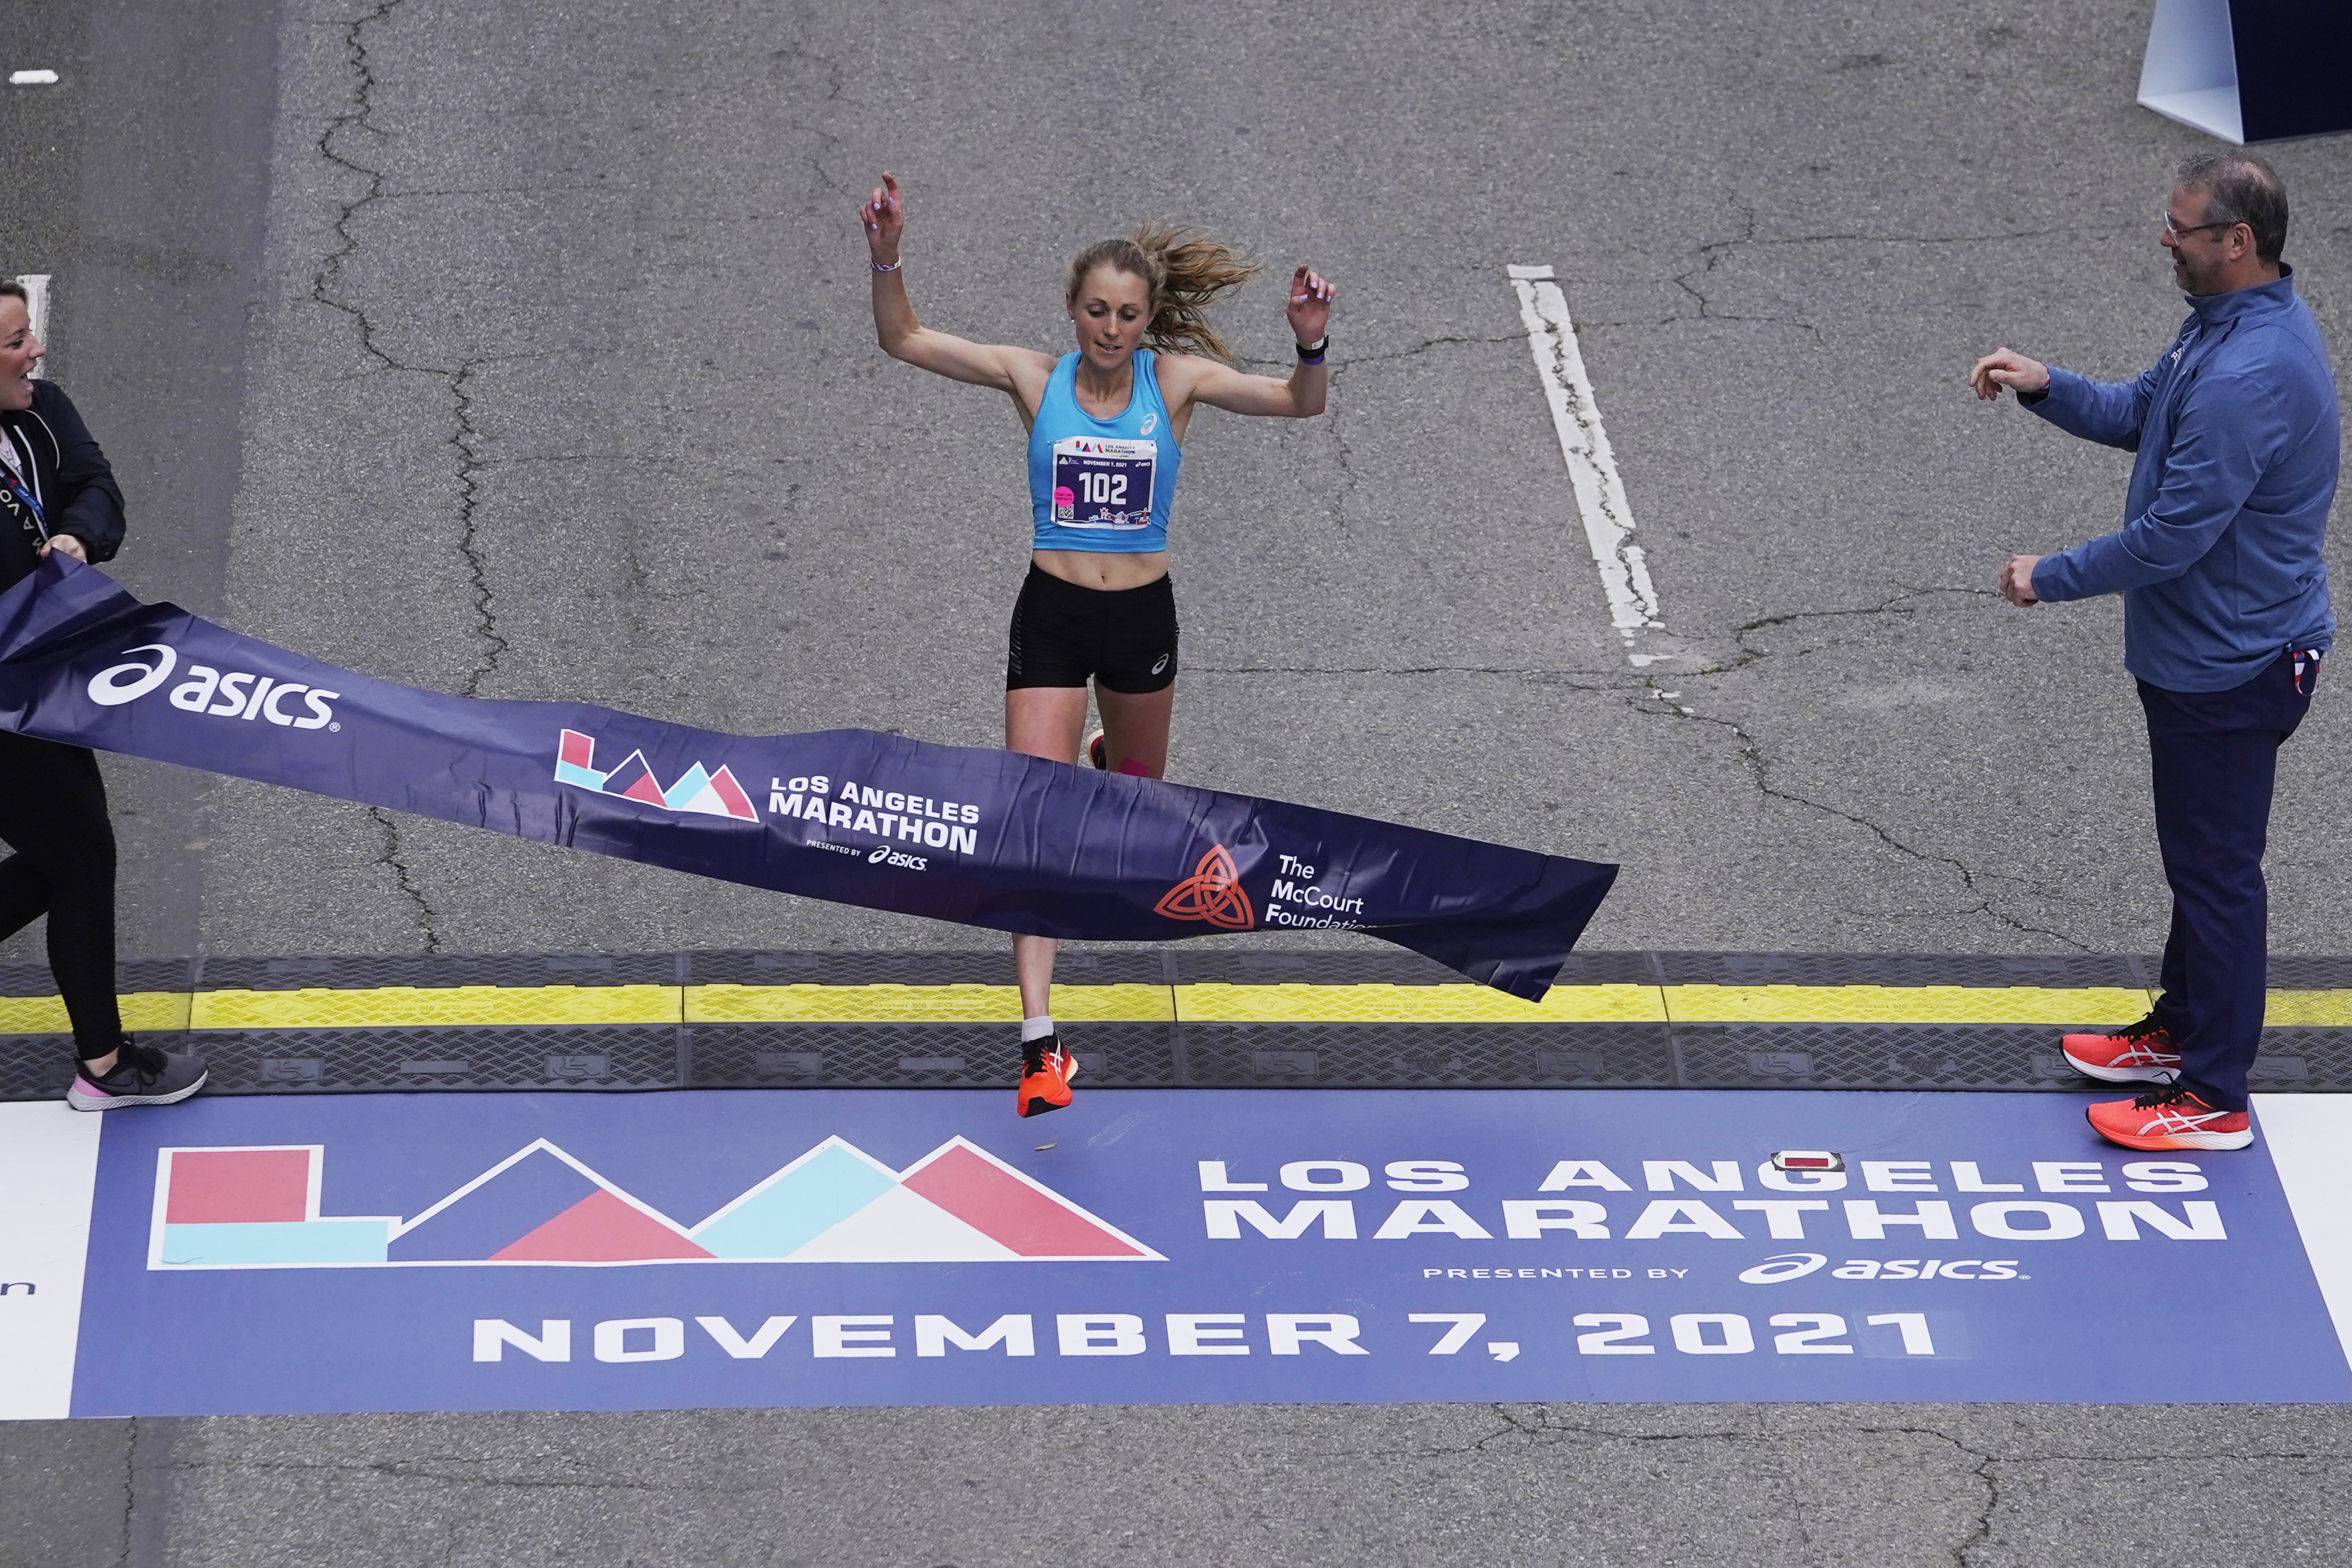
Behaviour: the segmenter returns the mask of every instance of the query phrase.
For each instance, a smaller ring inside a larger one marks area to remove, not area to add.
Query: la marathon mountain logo
[[[604,1266],[675,1263],[873,1263],[1166,1261],[1160,1253],[960,1136],[897,1172],[835,1135],[802,1154],[689,1227],[642,1201],[546,1139],[537,1139],[413,1216],[320,1215],[324,1145],[167,1148],[159,1152],[148,1267],[156,1270],[414,1266]]]
[[[634,751],[619,766],[608,772],[593,768],[595,740],[587,734],[565,729],[562,731],[553,776],[558,783],[668,810],[755,823],[760,819],[749,795],[725,764],[711,773],[698,761],[675,783],[664,789],[640,751]]]
[[[1215,845],[1201,858],[1193,873],[1171,888],[1154,906],[1154,912],[1171,920],[1201,921],[1221,929],[1239,931],[1252,929],[1256,921],[1245,891],[1240,887],[1237,865],[1223,845]]]

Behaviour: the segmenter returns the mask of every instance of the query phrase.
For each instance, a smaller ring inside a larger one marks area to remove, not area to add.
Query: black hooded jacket
[[[49,535],[70,534],[82,541],[88,559],[94,563],[113,558],[125,531],[123,499],[106,458],[68,395],[50,381],[36,380],[30,409],[0,411],[0,438],[10,442]],[[0,589],[5,589],[32,571],[37,560],[37,542],[12,523],[0,529]]]

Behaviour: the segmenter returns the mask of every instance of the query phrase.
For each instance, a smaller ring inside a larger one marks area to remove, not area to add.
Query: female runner
[[[1086,746],[1097,766],[1153,778],[1164,776],[1179,637],[1165,543],[1186,428],[1198,404],[1244,415],[1310,418],[1325,409],[1327,325],[1335,289],[1303,264],[1291,278],[1287,310],[1298,360],[1287,381],[1243,374],[1227,363],[1233,353],[1205,321],[1205,307],[1257,272],[1218,241],[1156,224],[1087,247],[1067,267],[1065,293],[1077,349],[1058,358],[1029,348],[973,342],[921,326],[908,296],[899,256],[905,213],[897,180],[887,173],[861,213],[868,238],[876,331],[886,353],[935,374],[1010,395],[1028,432],[1028,465],[1034,521],[1032,563],[1012,616],[1005,710],[1006,749],[1068,764],[1079,761],[1091,678],[1104,731]],[[1015,935],[1013,942],[1024,1016],[1017,1110],[1025,1117],[1069,1105],[1076,1060],[1058,1040],[1049,1009],[1055,941]]]

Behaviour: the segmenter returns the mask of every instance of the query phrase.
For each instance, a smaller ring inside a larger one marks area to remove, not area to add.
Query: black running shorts
[[[1011,624],[1006,688],[1084,688],[1091,678],[1103,689],[1124,694],[1144,694],[1165,689],[1177,675],[1179,631],[1171,581],[1168,575],[1136,588],[1107,591],[1072,584],[1032,564],[1016,603]]]

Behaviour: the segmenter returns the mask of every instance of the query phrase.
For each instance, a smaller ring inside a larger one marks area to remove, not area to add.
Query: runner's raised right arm
[[[1033,416],[1055,363],[1049,355],[1015,346],[982,344],[924,327],[918,319],[906,289],[898,253],[905,223],[902,199],[895,176],[887,173],[860,213],[869,243],[874,316],[879,345],[890,356],[954,380],[1000,390],[1014,397],[1025,418]]]

